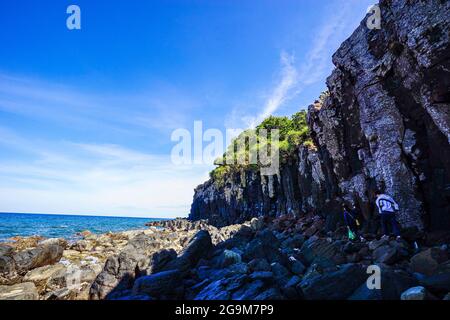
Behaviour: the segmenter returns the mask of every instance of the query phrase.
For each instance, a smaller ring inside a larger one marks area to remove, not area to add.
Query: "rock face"
[[[338,219],[336,213],[340,206],[335,204],[342,198],[357,205],[365,217],[367,227],[372,228],[374,215],[373,198],[375,189],[380,187],[395,198],[400,205],[399,219],[402,226],[433,230],[450,228],[450,21],[450,2],[437,0],[425,1],[393,1],[381,0],[380,5],[382,17],[382,29],[369,30],[364,20],[350,38],[344,42],[332,58],[336,68],[326,82],[330,93],[323,103],[318,102],[308,108],[308,121],[315,148],[299,147],[297,154],[281,166],[278,176],[260,176],[259,172],[248,171],[234,172],[225,177],[225,184],[219,185],[210,180],[196,188],[190,215],[191,220],[206,219],[217,226],[245,221],[261,215],[274,216],[291,213],[298,214],[315,210],[326,216],[326,225],[332,230]]]

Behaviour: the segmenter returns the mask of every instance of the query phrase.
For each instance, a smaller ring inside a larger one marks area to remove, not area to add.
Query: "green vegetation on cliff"
[[[228,173],[236,172],[242,169],[258,171],[261,166],[260,159],[255,158],[259,151],[268,150],[269,155],[272,149],[279,150],[280,163],[285,162],[294,155],[299,146],[304,145],[313,146],[310,136],[306,118],[306,111],[300,111],[290,117],[282,117],[270,116],[263,121],[254,129],[249,129],[243,132],[231,142],[223,156],[217,159],[214,164],[218,166],[210,174],[211,179],[218,185],[223,185],[225,177]],[[278,130],[279,139],[272,139],[273,130]]]

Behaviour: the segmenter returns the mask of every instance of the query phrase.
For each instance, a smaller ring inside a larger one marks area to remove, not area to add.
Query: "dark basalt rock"
[[[348,298],[367,278],[365,270],[362,266],[355,264],[348,264],[342,266],[338,271],[332,272],[302,280],[298,286],[304,294],[305,299],[312,300],[340,300]]]
[[[362,212],[367,230],[375,233],[379,224],[374,210],[373,199],[375,189],[382,187],[400,203],[399,221],[403,227],[421,230],[448,230],[450,226],[450,95],[450,22],[450,2],[437,0],[425,1],[394,1],[381,0],[380,5],[383,22],[382,30],[369,30],[363,21],[350,38],[345,41],[332,58],[336,68],[327,81],[329,95],[324,102],[311,105],[308,110],[308,121],[315,148],[299,147],[296,154],[282,165],[278,176],[261,176],[258,171],[243,170],[228,174],[220,185],[211,180],[196,188],[190,215],[191,220],[208,219],[211,224],[222,225],[245,221],[258,216],[298,215],[310,211],[318,212],[326,217],[326,229],[331,230],[343,222],[339,213],[341,199],[353,202]]]

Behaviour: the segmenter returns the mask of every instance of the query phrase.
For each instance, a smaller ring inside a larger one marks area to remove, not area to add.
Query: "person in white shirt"
[[[385,237],[389,236],[389,226],[391,226],[393,233],[400,239],[400,226],[396,218],[396,214],[399,210],[399,206],[396,202],[392,197],[381,192],[377,192],[376,195],[377,196],[376,201],[376,205],[378,209],[381,218],[382,232]]]

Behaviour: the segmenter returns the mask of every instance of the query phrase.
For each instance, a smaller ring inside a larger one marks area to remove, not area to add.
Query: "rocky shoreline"
[[[312,214],[299,218],[287,215],[276,218],[255,218],[248,222],[219,229],[202,221],[192,222],[182,219],[150,224],[149,229],[97,235],[85,232],[82,239],[70,245],[63,239],[22,238],[11,244],[0,244],[0,300],[97,300],[101,299],[120,300],[167,300],[184,299],[207,300],[255,300],[286,299],[323,300],[329,299],[374,300],[435,300],[450,299],[450,233],[425,234],[412,230],[404,230],[404,240],[377,239],[375,235],[365,234],[366,242],[349,242],[344,228],[331,232],[325,232],[323,218]],[[381,289],[370,290],[366,283],[369,276],[367,268],[374,265],[381,268]]]
[[[238,227],[231,226],[219,231],[214,227],[206,225],[202,222],[190,223],[182,226],[176,221],[165,223],[164,229],[156,223],[150,223],[147,229],[102,234],[98,235],[85,231],[78,235],[81,239],[72,243],[62,238],[47,239],[37,236],[12,238],[10,242],[0,244],[0,300],[6,299],[21,300],[52,300],[56,299],[73,300],[89,300],[89,292],[93,283],[102,271],[105,264],[110,258],[121,254],[130,256],[129,247],[143,239],[147,245],[145,252],[137,250],[139,255],[145,254],[150,255],[163,248],[174,255],[181,251],[200,228],[208,230],[216,243],[225,239]]]

